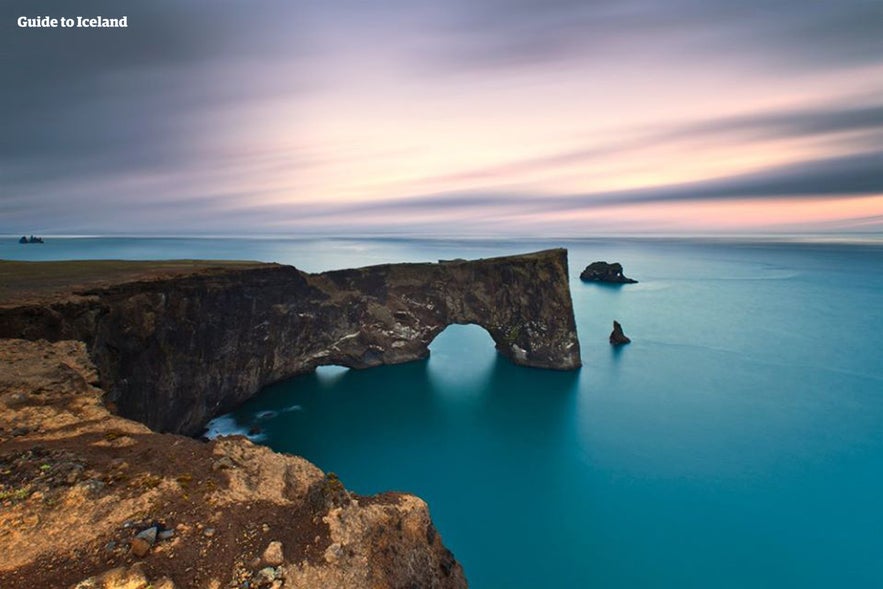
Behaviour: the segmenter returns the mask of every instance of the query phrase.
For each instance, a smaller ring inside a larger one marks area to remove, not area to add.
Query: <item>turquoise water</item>
[[[569,247],[573,293],[585,367],[579,372],[563,373],[515,367],[496,356],[489,336],[477,326],[451,326],[435,340],[429,360],[362,371],[330,367],[271,387],[212,426],[222,431],[244,431],[257,422],[262,430],[259,439],[276,449],[303,455],[362,494],[401,489],[426,498],[442,537],[464,566],[473,588],[599,587],[883,587],[883,361],[883,247],[870,245],[685,241],[587,240],[576,242],[482,242],[382,240],[50,240],[44,246],[0,245],[0,257],[243,258],[288,262],[310,271],[390,261],[500,255],[561,244]],[[640,284],[614,287],[580,283],[577,276],[583,265],[598,259],[620,262]],[[606,341],[613,319],[619,320],[634,343],[616,351]]]

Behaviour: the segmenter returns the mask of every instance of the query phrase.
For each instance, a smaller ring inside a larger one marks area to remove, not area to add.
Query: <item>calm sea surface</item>
[[[262,442],[278,450],[304,455],[324,470],[336,472],[349,488],[365,495],[391,489],[415,493],[428,501],[437,526],[476,589],[562,587],[883,587],[883,247],[876,245],[636,240],[504,241],[109,239],[49,239],[45,245],[20,246],[9,238],[0,245],[0,259],[121,258],[237,258],[291,263],[308,271],[390,262],[495,256],[563,245],[570,249],[571,282],[585,366],[579,372],[563,373],[516,367],[497,357],[489,336],[478,326],[451,326],[435,340],[429,360],[362,371],[331,367],[270,387],[235,412],[212,423],[214,431],[244,431],[259,422]],[[579,270],[593,260],[619,261],[639,284],[616,287],[580,283]],[[619,320],[634,343],[616,351],[606,343],[613,319]]]

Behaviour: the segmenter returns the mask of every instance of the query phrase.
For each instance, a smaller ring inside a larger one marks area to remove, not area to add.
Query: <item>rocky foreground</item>
[[[554,250],[521,256],[474,261],[389,265],[311,275],[286,266],[253,263],[135,262],[0,263],[0,554],[0,587],[7,589],[43,587],[209,588],[326,587],[331,588],[466,587],[463,571],[436,532],[424,501],[398,492],[363,498],[350,494],[333,474],[325,474],[302,458],[278,454],[238,436],[205,443],[176,433],[197,433],[208,419],[244,400],[270,382],[332,363],[359,368],[426,357],[430,341],[450,323],[477,323],[489,331],[501,353],[519,364],[568,370],[579,366],[579,348],[568,286],[566,251]]]
[[[238,436],[206,443],[178,435],[154,433],[144,425],[109,413],[103,403],[97,373],[82,342],[50,342],[0,339],[0,588],[123,587],[134,589],[185,587],[324,587],[333,588],[408,587],[458,588],[467,586],[463,572],[434,529],[426,504],[414,496],[393,493],[370,497],[352,496],[333,475],[326,475],[303,458],[275,453]]]

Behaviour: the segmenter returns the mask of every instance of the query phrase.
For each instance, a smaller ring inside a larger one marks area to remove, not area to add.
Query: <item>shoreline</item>
[[[158,586],[208,587],[207,578],[226,584],[272,575],[272,586],[394,587],[407,585],[465,588],[464,571],[442,543],[422,499],[394,492],[363,498],[350,494],[332,473],[326,474],[302,458],[277,453],[237,436],[204,442],[176,434],[200,434],[209,419],[241,403],[270,383],[331,363],[361,368],[425,358],[431,340],[451,323],[478,323],[491,334],[501,354],[517,364],[572,371],[579,366],[579,349],[569,288],[565,249],[498,258],[373,266],[315,274],[302,273],[293,267],[249,262],[0,262],[5,289],[0,300],[0,361],[8,366],[0,381],[0,458],[11,477],[2,490],[6,534],[0,540],[14,556],[0,572],[3,587],[55,586],[60,574],[65,586],[99,574],[92,587],[123,575],[134,575]],[[142,551],[138,538],[152,530],[173,534]],[[261,555],[281,541],[282,559]]]
[[[466,586],[462,570],[434,530],[426,504],[414,496],[392,492],[364,498],[348,493],[332,473],[326,474],[301,457],[276,453],[239,435],[205,442],[183,436],[154,433],[142,424],[110,414],[104,405],[96,371],[82,342],[55,342],[0,339],[0,363],[14,368],[0,374],[0,459],[6,476],[0,496],[0,544],[7,555],[0,569],[0,584],[11,589],[68,587],[90,578],[82,587],[116,587],[125,579],[160,588],[227,586],[227,582],[249,582],[256,586],[271,573],[278,586],[396,586],[410,583],[455,588]],[[154,542],[144,554],[136,554],[136,535],[157,525],[171,536]],[[408,554],[422,565],[413,571],[383,549],[394,545],[399,553]],[[279,541],[281,554],[267,558],[267,548]]]

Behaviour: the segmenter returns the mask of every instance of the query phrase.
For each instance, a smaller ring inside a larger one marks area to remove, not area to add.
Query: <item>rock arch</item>
[[[529,254],[469,261],[457,260],[412,264],[390,264],[310,275],[287,265],[263,264],[202,268],[166,277],[122,282],[39,305],[8,306],[0,310],[0,337],[26,337],[30,339],[80,339],[86,341],[100,374],[102,387],[122,415],[138,420],[159,431],[197,434],[210,418],[237,405],[268,384],[328,364],[359,368],[404,362],[427,357],[431,341],[450,324],[477,324],[489,333],[500,353],[518,365],[572,371],[580,366],[580,353],[569,286],[566,249],[555,249]]]

